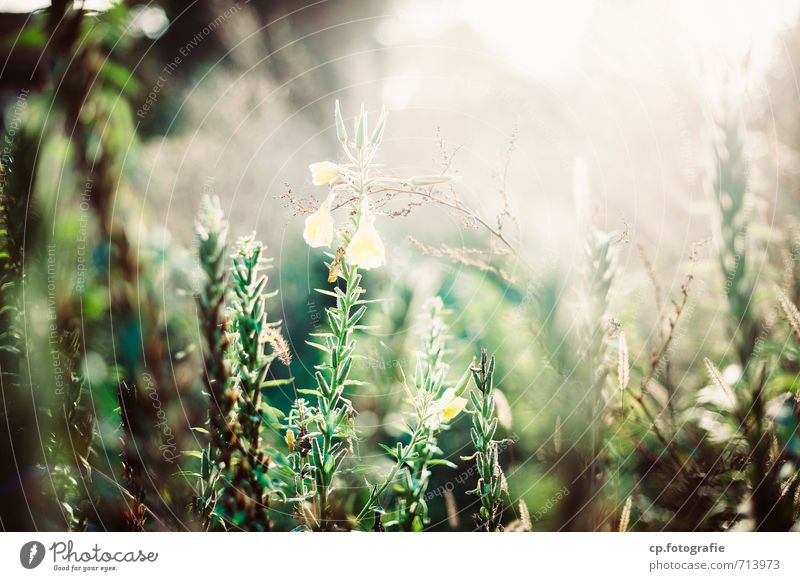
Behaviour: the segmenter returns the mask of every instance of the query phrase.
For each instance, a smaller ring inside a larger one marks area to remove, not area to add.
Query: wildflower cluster
[[[347,162],[340,164],[327,161],[313,163],[309,166],[314,186],[329,186],[329,194],[317,211],[305,220],[304,239],[310,247],[330,247],[335,238],[341,243],[347,261],[353,266],[367,270],[380,267],[385,263],[385,247],[375,226],[375,217],[371,211],[367,193],[376,180],[370,175],[374,167],[373,163],[382,142],[386,118],[385,111],[380,117],[376,126],[370,135],[368,124],[368,114],[362,109],[356,121],[354,142],[349,142],[339,106],[337,100],[335,112],[337,135]],[[336,234],[331,212],[333,205],[342,198],[347,201],[354,213],[354,232],[346,231]]]
[[[317,211],[306,219],[303,238],[312,247],[329,247],[335,242],[337,249],[330,257],[328,282],[338,284],[332,290],[318,289],[320,293],[335,299],[335,306],[326,309],[328,331],[314,335],[308,344],[324,352],[325,361],[316,367],[316,388],[297,391],[315,397],[317,405],[311,406],[304,400],[296,400],[287,426],[286,439],[289,446],[298,516],[305,527],[328,530],[338,527],[330,515],[330,497],[335,490],[337,474],[356,437],[353,427],[354,410],[351,401],[345,397],[346,387],[360,382],[350,378],[355,346],[354,333],[360,328],[369,301],[363,299],[362,274],[358,271],[378,268],[385,263],[385,247],[375,226],[375,217],[370,202],[370,193],[392,179],[376,174],[375,160],[384,135],[386,113],[381,115],[374,129],[370,131],[367,113],[362,109],[355,122],[355,138],[350,142],[337,101],[335,113],[337,135],[346,161],[340,164],[326,161],[309,165],[313,185],[330,187],[328,195]],[[427,468],[436,452],[435,435],[442,425],[460,412],[466,402],[453,388],[446,390],[442,387],[446,367],[441,362],[443,348],[439,335],[443,330],[439,314],[440,302],[434,317],[434,334],[417,368],[415,405],[416,423],[409,443],[389,449],[396,463],[388,478],[372,488],[369,498],[355,519],[356,526],[369,515],[381,511],[380,498],[402,466],[410,466],[408,485],[399,513],[403,528],[419,527],[427,515],[421,496],[427,485]],[[331,211],[337,204],[349,208],[352,217],[349,226],[336,231]],[[448,176],[438,176],[436,183],[447,181]]]
[[[415,391],[411,390],[403,376],[402,383],[414,405],[412,419],[407,429],[408,443],[398,442],[394,448],[382,444],[383,449],[395,460],[393,467],[378,485],[373,486],[368,500],[356,519],[357,524],[371,514],[375,517],[374,529],[382,530],[381,516],[384,512],[381,503],[382,494],[394,483],[399,471],[406,468],[408,475],[400,482],[395,521],[387,522],[386,527],[408,530],[421,530],[427,518],[427,507],[423,498],[429,480],[429,467],[439,464],[453,465],[447,461],[433,456],[442,453],[436,445],[436,435],[465,408],[467,400],[461,397],[468,385],[469,373],[465,374],[455,386],[444,388],[442,368],[435,372],[421,357],[417,363],[415,378]]]
[[[362,276],[358,268],[368,269],[380,267],[385,261],[385,248],[375,228],[367,194],[372,179],[370,173],[383,137],[385,114],[381,116],[374,130],[369,134],[368,116],[363,107],[355,123],[355,139],[350,143],[337,101],[335,114],[337,133],[347,163],[341,164],[326,162],[311,164],[312,184],[329,186],[329,195],[317,212],[307,218],[303,237],[311,247],[330,246],[336,238],[339,248],[329,264],[329,282],[337,284],[333,290],[317,289],[320,293],[335,299],[335,305],[326,309],[327,331],[313,335],[308,344],[324,353],[324,361],[316,366],[315,376],[317,385],[314,389],[299,391],[316,398],[316,406],[307,406],[304,400],[295,403],[292,419],[286,433],[287,443],[297,436],[302,447],[293,453],[292,466],[299,495],[294,498],[299,504],[299,515],[308,513],[308,502],[312,507],[313,518],[301,518],[305,525],[315,529],[330,530],[337,526],[330,515],[330,496],[334,492],[336,475],[355,438],[353,427],[354,412],[351,402],[345,396],[345,388],[358,382],[350,378],[355,348],[354,333],[361,328],[360,322],[365,315],[368,301],[363,299]],[[332,203],[344,198],[352,210],[354,234],[348,229],[335,233],[331,213]],[[342,279],[343,289],[337,282]]]
[[[419,355],[415,376],[415,391],[407,393],[414,406],[414,415],[411,424],[422,432],[421,437],[414,438],[412,429],[412,438],[416,443],[397,487],[396,527],[403,531],[421,531],[428,522],[428,507],[425,499],[430,480],[431,468],[437,465],[456,466],[441,457],[442,451],[437,444],[438,432],[448,429],[448,425],[465,407],[467,401],[462,395],[470,378],[468,372],[455,387],[444,387],[449,367],[443,360],[446,347],[445,337],[447,329],[443,319],[443,303],[440,297],[435,297],[426,304],[430,320],[422,351]],[[428,418],[428,410],[434,410]]]

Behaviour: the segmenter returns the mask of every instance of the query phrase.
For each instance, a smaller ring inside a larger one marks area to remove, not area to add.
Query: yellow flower
[[[316,212],[306,218],[303,236],[307,244],[312,247],[330,246],[333,239],[334,229],[333,220],[331,215],[329,202],[324,202]]]
[[[453,388],[448,388],[439,400],[439,404],[441,407],[441,415],[442,421],[449,421],[459,415],[464,409],[467,403],[467,399],[462,397],[456,396],[456,390]]]
[[[339,174],[339,168],[335,163],[327,161],[311,163],[309,167],[312,177],[312,182],[314,186],[326,185],[331,183],[336,180]]]
[[[358,229],[347,247],[346,254],[349,259],[354,265],[368,270],[382,266],[385,262],[385,248],[374,225],[374,218],[362,214],[362,218]]]

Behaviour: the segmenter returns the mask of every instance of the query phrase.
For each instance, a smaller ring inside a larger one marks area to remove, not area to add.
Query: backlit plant
[[[772,201],[752,179],[743,118],[725,115],[717,125],[707,191],[714,245],[693,245],[687,275],[662,293],[653,266],[640,246],[644,273],[656,292],[651,334],[630,313],[639,300],[620,235],[601,230],[597,221],[578,224],[585,255],[554,267],[560,276],[540,277],[545,258],[536,245],[522,248],[524,217],[516,218],[506,185],[509,163],[496,175],[498,199],[459,191],[452,151],[438,133],[440,164],[428,175],[403,176],[382,158],[387,117],[381,113],[372,125],[363,106],[351,128],[335,105],[336,156],[308,165],[319,203],[303,207],[302,238],[312,250],[310,273],[293,253],[301,242],[301,228],[287,230],[285,311],[293,315],[308,297],[293,282],[308,274],[325,306],[321,320],[282,332],[271,299],[264,246],[252,235],[229,244],[229,225],[216,198],[203,198],[195,226],[198,283],[193,302],[180,291],[191,286],[186,249],[153,236],[152,198],[141,196],[142,171],[152,161],[137,152],[139,131],[158,131],[158,116],[133,114],[140,83],[155,66],[126,71],[126,50],[137,42],[126,2],[104,11],[83,9],[80,3],[58,2],[26,23],[24,45],[42,50],[36,82],[18,93],[14,133],[6,136],[0,176],[0,381],[4,442],[0,449],[0,520],[3,528],[19,530],[303,530],[418,531],[450,527],[482,530],[797,530],[800,515],[798,365],[800,354],[797,241],[779,224],[759,218]],[[463,226],[464,245],[412,239],[406,248],[390,248],[382,224],[421,211],[431,204]],[[408,250],[426,269],[386,262]],[[513,409],[521,424],[519,438],[503,440]],[[420,341],[408,341],[421,310],[426,324]],[[252,210],[251,200],[230,199],[236,215]],[[462,376],[476,345],[491,345],[497,361],[485,348]],[[458,520],[458,506],[474,513],[474,528]],[[162,104],[172,101],[180,82],[164,87]],[[448,461],[463,445],[472,453],[455,464]],[[430,268],[431,258],[450,261],[454,269]],[[585,182],[575,189],[588,192],[588,169],[579,164]],[[533,187],[530,171],[514,176]],[[375,352],[388,367],[371,368]],[[642,236],[639,219],[629,236]]]
[[[397,492],[396,525],[402,531],[420,531],[429,522],[428,507],[425,499],[433,467],[439,465],[456,466],[442,457],[442,451],[437,444],[438,435],[465,407],[467,401],[462,395],[470,378],[469,370],[457,385],[446,387],[449,367],[444,361],[447,328],[443,318],[443,302],[438,296],[427,303],[429,323],[422,350],[419,355],[415,375],[414,390],[407,391],[414,408],[414,416],[411,423],[410,435],[415,444],[406,463],[400,480],[396,487]],[[396,450],[387,449],[392,455],[396,456]],[[416,431],[421,431],[420,435],[414,436]]]
[[[495,400],[493,396],[495,363],[494,355],[490,359],[487,352],[483,348],[479,364],[471,369],[477,391],[471,393],[471,406],[469,410],[472,417],[471,437],[475,452],[469,459],[474,458],[479,476],[477,486],[473,493],[477,495],[480,501],[478,512],[473,516],[479,529],[489,532],[502,530],[501,524],[504,506],[504,500],[508,495],[508,487],[505,475],[499,461],[500,446],[504,441],[495,440],[498,424]]]

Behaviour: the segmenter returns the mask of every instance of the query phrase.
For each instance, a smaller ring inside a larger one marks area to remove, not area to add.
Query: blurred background
[[[362,104],[376,117],[383,106],[390,112],[380,160],[393,176],[451,173],[464,206],[506,235],[518,258],[473,218],[432,203],[404,215],[377,218],[387,246],[387,266],[366,276],[369,297],[389,299],[369,311],[372,330],[359,343],[365,357],[357,372],[369,384],[354,395],[364,460],[380,472],[391,463],[375,444],[400,438],[398,412],[404,404],[394,368],[412,369],[423,327],[422,304],[434,294],[443,297],[450,333],[448,357],[455,377],[484,346],[498,357],[497,383],[508,401],[513,419],[502,429],[514,442],[503,451],[514,519],[520,499],[535,516],[534,530],[561,530],[575,525],[563,503],[571,488],[560,469],[561,423],[583,401],[552,360],[565,340],[549,353],[547,321],[575,331],[571,315],[587,301],[573,295],[583,274],[587,224],[619,240],[615,277],[604,312],[610,325],[625,329],[634,375],[645,373],[690,270],[694,276],[689,318],[669,349],[676,405],[695,406],[693,393],[707,385],[703,356],[734,366],[724,277],[715,255],[720,230],[712,183],[720,160],[714,149],[722,118],[736,120],[747,167],[750,270],[768,291],[797,260],[790,243],[800,192],[800,107],[795,66],[800,54],[800,2],[647,2],[579,0],[564,3],[458,0],[280,2],[264,0],[74,2],[87,16],[78,32],[54,22],[49,2],[0,0],[0,80],[6,188],[19,184],[22,248],[42,261],[29,272],[22,342],[36,344],[41,357],[53,346],[49,323],[85,331],[74,350],[77,367],[64,373],[88,378],[98,437],[90,463],[105,467],[112,495],[119,431],[111,368],[127,353],[107,353],[108,346],[147,344],[144,352],[170,362],[162,398],[179,450],[190,447],[203,402],[196,379],[196,314],[191,298],[198,281],[192,248],[194,219],[203,194],[216,194],[231,222],[231,238],[255,232],[274,257],[272,318],[281,320],[295,356],[291,371],[301,385],[312,381],[316,354],[304,343],[327,303],[312,290],[326,283],[322,255],[302,242],[303,218],[324,196],[311,182],[307,164],[340,157],[332,113],[336,98],[349,120]],[[593,521],[591,529],[612,529],[631,493],[639,529],[689,527],[673,507],[663,507],[637,485],[645,469],[636,452],[649,437],[605,443],[601,464],[626,466],[598,484],[607,517]],[[456,485],[451,498],[431,501],[431,529],[470,530],[473,498],[465,495],[466,486]],[[466,469],[469,420],[462,417],[442,439],[442,448],[460,467],[435,470],[430,490],[443,490]],[[36,385],[59,383],[52,365],[26,365],[18,372]],[[107,311],[135,311],[124,343],[107,327]],[[127,275],[136,301],[118,298],[106,280]],[[145,263],[154,313],[144,308],[138,273]],[[175,484],[161,511],[182,522],[172,507],[187,492]],[[290,390],[276,390],[269,401],[287,410],[293,398]],[[79,300],[48,285],[80,286]],[[708,527],[735,527],[737,517],[726,516]],[[59,352],[69,352],[71,339],[59,334]],[[609,427],[616,419],[600,414],[594,420]],[[148,344],[147,320],[159,338]],[[60,248],[49,263],[51,244]]]

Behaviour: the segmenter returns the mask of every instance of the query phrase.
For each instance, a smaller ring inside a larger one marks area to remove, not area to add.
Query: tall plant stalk
[[[271,458],[262,447],[262,432],[266,419],[270,428],[278,427],[279,423],[274,409],[262,401],[262,389],[269,386],[267,378],[270,367],[277,355],[273,348],[275,325],[268,322],[266,303],[277,291],[266,293],[268,278],[262,271],[272,261],[263,257],[263,245],[250,236],[238,242],[231,271],[233,298],[231,310],[232,328],[229,356],[231,360],[235,394],[237,398],[235,431],[232,439],[239,452],[236,459],[229,467],[227,484],[222,503],[226,519],[235,527],[245,527],[249,530],[266,531],[270,530],[269,507],[273,486],[269,473]]]
[[[305,489],[304,479],[313,477],[313,490],[297,498],[301,509],[310,501],[313,507],[314,518],[301,518],[310,529],[333,530],[337,525],[331,511],[331,496],[335,489],[335,479],[355,437],[353,426],[355,412],[345,393],[347,386],[359,383],[350,377],[356,343],[354,337],[366,312],[368,301],[361,298],[365,292],[359,267],[367,269],[380,266],[384,260],[383,246],[373,225],[374,217],[370,215],[367,192],[372,179],[370,173],[382,139],[385,116],[381,116],[373,132],[369,134],[367,114],[363,107],[355,122],[355,139],[349,143],[338,102],[335,111],[337,136],[348,163],[321,162],[310,166],[315,185],[330,185],[330,194],[317,213],[307,219],[304,238],[312,246],[329,246],[336,238],[340,246],[330,257],[328,282],[337,284],[333,290],[317,289],[319,293],[334,299],[336,305],[326,308],[327,332],[313,334],[308,344],[322,351],[325,360],[315,367],[316,389],[298,391],[315,396],[317,405],[311,409],[298,402],[295,406],[295,419],[308,415],[301,423],[308,433],[302,435],[303,446],[310,444],[308,458],[295,459],[295,482],[300,484],[300,493]],[[335,236],[330,210],[337,196],[348,198],[352,213],[351,227]]]
[[[195,227],[199,262],[204,278],[196,300],[204,347],[204,370],[202,379],[209,398],[208,417],[209,440],[201,462],[201,476],[197,492],[198,511],[202,519],[202,526],[205,530],[210,526],[218,491],[218,478],[230,469],[234,438],[234,420],[233,415],[235,400],[229,390],[229,366],[225,355],[230,345],[225,328],[225,306],[227,271],[225,263],[227,248],[228,223],[225,219],[217,197],[204,197]]]
[[[757,282],[748,268],[748,229],[750,221],[750,188],[744,123],[740,117],[729,112],[719,123],[717,140],[715,144],[715,164],[710,186],[717,204],[719,264],[724,278],[728,309],[729,332],[741,370],[741,377],[730,389],[736,400],[734,412],[739,430],[747,444],[750,465],[747,471],[751,491],[750,510],[756,531],[787,531],[793,526],[791,499],[786,499],[782,493],[779,477],[780,463],[769,454],[775,434],[766,414],[767,381],[772,369],[771,362],[761,357],[756,348],[763,326],[755,312],[753,298]]]
[[[486,349],[482,349],[480,363],[471,370],[477,391],[471,393],[471,402],[472,428],[470,432],[475,451],[474,457],[479,477],[477,487],[472,493],[478,495],[480,502],[479,512],[474,515],[476,524],[480,530],[491,532],[501,531],[504,501],[508,494],[507,482],[499,461],[499,446],[502,442],[494,439],[498,424],[494,398],[492,394],[495,365],[495,356],[489,357]]]
[[[398,484],[399,489],[397,514],[398,528],[405,531],[420,531],[428,521],[428,509],[425,496],[430,481],[431,469],[435,464],[443,464],[454,465],[440,458],[441,451],[437,445],[437,438],[440,431],[448,425],[440,418],[425,419],[428,407],[442,397],[444,390],[442,386],[449,367],[443,360],[446,347],[445,335],[447,330],[443,317],[443,304],[440,297],[436,297],[426,304],[430,321],[426,333],[415,376],[416,393],[411,395],[416,411],[416,425],[422,432],[421,437],[416,438],[411,460],[407,462],[403,477]],[[460,397],[461,387],[457,387],[454,397]]]
[[[418,357],[413,391],[407,384],[403,373],[402,383],[413,405],[413,414],[408,424],[409,442],[398,442],[394,448],[382,445],[394,460],[394,464],[388,474],[377,485],[373,486],[369,497],[356,519],[357,524],[370,515],[374,516],[373,530],[382,530],[381,516],[384,512],[381,503],[382,494],[393,484],[397,493],[397,508],[394,514],[395,520],[387,522],[386,527],[409,531],[420,531],[428,521],[428,508],[424,497],[430,478],[430,469],[435,465],[455,465],[439,456],[441,452],[437,445],[437,438],[440,432],[449,428],[449,422],[459,415],[468,402],[462,395],[468,385],[472,373],[469,369],[454,386],[447,387],[445,376],[448,367],[443,363],[445,326],[441,317],[442,301],[436,297],[430,307],[431,324],[427,334],[423,351]],[[406,472],[402,478],[397,478],[401,471]]]
[[[316,367],[317,388],[314,393],[317,397],[317,406],[314,417],[315,434],[311,441],[312,446],[310,461],[315,481],[316,520],[320,529],[328,530],[335,526],[330,519],[329,508],[330,496],[333,491],[334,479],[349,449],[349,441],[356,436],[351,426],[354,413],[351,403],[344,396],[345,388],[354,382],[350,379],[355,346],[354,333],[359,327],[359,323],[366,311],[366,305],[360,297],[365,291],[360,285],[363,276],[345,258],[342,262],[340,275],[344,282],[344,290],[337,286],[331,294],[336,297],[336,305],[325,310],[330,331],[317,336],[322,342],[308,342],[326,353],[326,361]]]

